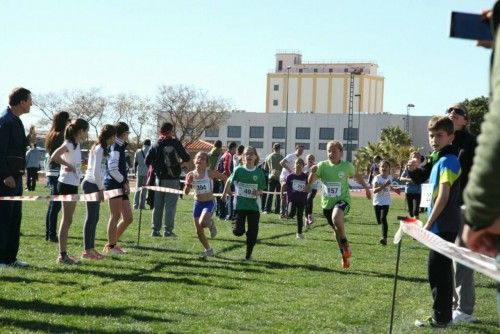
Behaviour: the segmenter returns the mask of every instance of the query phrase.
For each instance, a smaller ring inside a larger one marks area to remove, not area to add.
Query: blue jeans
[[[174,223],[176,211],[176,207],[179,195],[172,193],[168,193],[156,191],[154,195],[154,206],[152,216],[152,228],[153,232],[158,232],[161,230],[162,218],[164,218],[164,235],[172,233],[174,228]],[[179,186],[179,179],[157,179],[155,181],[155,186],[170,188],[178,190]]]
[[[95,243],[95,239],[96,227],[99,220],[100,205],[100,201],[95,202],[88,201],[86,204],[86,215],[83,232],[84,232],[84,246],[86,250],[94,249]],[[82,186],[84,194],[88,194],[98,192],[99,190],[96,184],[84,180]]]
[[[136,191],[134,195],[134,201],[133,208],[136,209],[140,208],[144,209],[145,207],[145,201],[147,193],[147,189],[145,189],[141,191]],[[143,176],[137,176],[137,181],[136,188],[144,186],[146,183],[147,176],[145,175]],[[140,197],[140,202],[139,200]]]
[[[19,248],[20,232],[20,228],[22,216],[22,201],[0,201],[0,263],[5,264],[10,264],[16,261]],[[21,176],[14,178],[16,184],[14,188],[9,188],[5,186],[4,181],[0,182],[0,196],[21,196],[23,191],[22,178]]]
[[[46,229],[45,238],[46,240],[53,239],[57,238],[57,224],[58,214],[61,209],[61,201],[49,201],[48,208],[46,216]],[[50,195],[58,195],[57,187],[58,181],[58,176],[48,176],[48,185],[50,188]]]

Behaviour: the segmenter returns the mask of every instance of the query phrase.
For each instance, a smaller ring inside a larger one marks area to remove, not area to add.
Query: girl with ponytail
[[[99,220],[100,202],[104,199],[103,194],[104,187],[103,180],[106,172],[107,158],[109,155],[109,147],[115,141],[116,129],[113,125],[106,124],[102,128],[98,137],[98,141],[94,144],[89,153],[88,167],[82,184],[82,188],[85,194],[99,192],[100,196],[100,201],[95,202],[91,201],[86,202],[86,216],[84,226],[84,251],[81,255],[82,259],[97,260],[104,258],[104,256],[95,250],[94,245],[95,240],[96,226]]]
[[[77,194],[80,181],[81,154],[80,147],[80,142],[87,138],[89,127],[88,122],[82,119],[77,119],[68,125],[65,130],[63,144],[52,154],[51,159],[54,162],[60,164],[60,174],[58,180],[58,193],[62,195]],[[63,264],[76,264],[78,261],[67,254],[67,240],[69,228],[72,222],[74,211],[76,206],[76,202],[66,201],[62,203],[63,212],[59,230],[59,250],[60,254],[57,259],[57,262]]]

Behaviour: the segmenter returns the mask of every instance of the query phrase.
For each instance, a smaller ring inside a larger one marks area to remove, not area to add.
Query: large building
[[[326,144],[329,140],[336,139],[342,141],[346,147],[347,142],[348,114],[315,114],[289,113],[287,122],[283,113],[232,112],[227,123],[218,128],[205,131],[201,139],[211,142],[220,139],[226,147],[232,140],[238,144],[255,146],[262,158],[272,151],[272,144],[276,142],[281,144],[283,154],[285,150],[285,137],[287,131],[287,153],[293,152],[295,145],[300,143],[304,146],[306,154],[311,153],[319,159],[326,159]],[[380,114],[366,114],[356,113],[354,117],[354,129],[359,128],[359,147],[365,146],[370,142],[374,143],[380,140],[381,131],[386,128],[397,126],[403,129],[405,128],[406,115]],[[427,154],[430,150],[427,138],[427,123],[430,116],[410,116],[409,128],[414,146],[423,147],[423,153]],[[357,150],[358,142],[354,141],[352,150]],[[344,150],[344,160],[346,157],[346,150]]]
[[[267,74],[266,101],[266,113],[273,113],[284,112],[330,114],[347,114],[349,110],[349,98],[353,99],[353,112],[361,112],[369,114],[383,113],[384,77],[378,74],[378,65],[374,63],[335,63],[303,62],[301,53],[296,52],[276,53],[275,72]],[[353,90],[351,98],[351,72],[353,76]]]

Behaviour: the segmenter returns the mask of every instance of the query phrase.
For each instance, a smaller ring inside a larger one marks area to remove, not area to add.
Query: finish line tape
[[[50,201],[73,202],[95,202],[100,201],[99,192],[87,194],[61,195],[51,195],[17,196],[0,196],[0,200],[9,201]],[[107,199],[123,195],[122,189],[113,189],[115,190],[103,191],[104,199]]]
[[[403,220],[400,220],[400,227],[394,237],[394,243],[396,244],[400,242],[404,232],[429,248],[442,254],[455,261],[460,263],[493,279],[500,283],[500,269],[494,258],[478,253],[472,251],[466,248],[457,246],[453,243],[444,240],[435,234],[422,228],[422,222],[415,219],[407,219]]]

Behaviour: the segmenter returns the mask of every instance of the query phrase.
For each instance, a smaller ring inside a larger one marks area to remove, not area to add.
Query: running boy
[[[244,151],[243,156],[244,165],[236,167],[226,183],[223,195],[224,202],[228,194],[231,195],[231,185],[235,185],[236,195],[235,201],[236,219],[233,230],[233,234],[237,236],[242,236],[245,232],[245,221],[247,222],[246,241],[246,251],[245,262],[251,262],[253,249],[257,240],[259,226],[260,212],[258,201],[259,197],[266,188],[264,172],[261,169],[256,167],[259,157],[255,149],[251,146],[247,146]]]
[[[214,255],[214,251],[210,246],[204,232],[205,227],[209,228],[211,239],[216,238],[217,230],[212,218],[215,208],[215,203],[213,193],[213,179],[219,179],[225,182],[227,180],[227,176],[215,170],[209,170],[208,165],[209,157],[207,153],[203,152],[198,152],[195,157],[195,169],[187,173],[185,180],[185,185],[184,192],[187,196],[192,188],[195,194],[193,211],[194,223],[198,238],[204,248],[203,257],[209,257]]]
[[[454,242],[459,230],[460,222],[460,185],[458,181],[461,171],[457,150],[451,145],[454,138],[454,129],[453,122],[446,116],[433,116],[428,123],[429,144],[434,151],[432,155],[433,161],[429,182],[433,190],[431,203],[428,208],[428,219],[423,227],[449,242]],[[428,260],[428,278],[431,289],[433,301],[433,315],[424,321],[417,320],[414,324],[420,327],[427,325],[441,328],[449,326],[452,321],[453,277],[452,260],[434,250],[430,250]],[[418,172],[418,163],[416,159],[411,159],[408,166],[411,178],[414,172]]]
[[[333,228],[336,240],[339,246],[342,257],[342,266],[345,270],[350,267],[351,250],[346,236],[344,222],[344,216],[348,213],[350,206],[350,196],[348,178],[354,176],[359,183],[365,188],[366,198],[371,199],[371,193],[369,188],[361,174],[357,173],[352,163],[341,160],[343,152],[343,146],[340,141],[334,140],[327,143],[328,160],[322,161],[312,168],[308,181],[311,185],[315,180],[320,179],[323,184],[323,189],[321,203],[323,209],[323,213],[331,227]]]
[[[390,189],[399,194],[400,193],[399,189],[392,186],[392,177],[390,174],[390,163],[386,160],[382,160],[379,165],[379,174],[374,176],[372,181],[373,199],[373,206],[374,206],[377,223],[382,226],[382,237],[380,240],[380,245],[386,246],[387,244],[388,225],[387,220],[387,216],[389,211],[389,207],[391,202]]]

